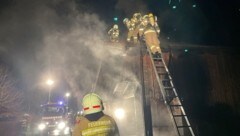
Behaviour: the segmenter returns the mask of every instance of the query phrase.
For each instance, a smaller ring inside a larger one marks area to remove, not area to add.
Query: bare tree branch
[[[2,65],[0,65],[0,114],[5,111],[1,109],[7,109],[7,110],[12,112],[19,111],[23,102],[23,94],[22,90],[18,89],[16,86],[16,81],[11,75],[9,69]]]

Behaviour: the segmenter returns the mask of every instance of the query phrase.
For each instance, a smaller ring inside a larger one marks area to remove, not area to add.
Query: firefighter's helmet
[[[148,14],[149,17],[153,17],[153,14],[151,13]]]
[[[142,13],[134,13],[133,16],[133,18],[137,20],[138,21],[140,21],[142,17],[141,14]]]
[[[149,21],[152,26],[154,26],[155,22],[155,18],[153,14],[151,13],[148,14],[149,18]]]
[[[141,13],[134,13],[133,16],[133,18],[137,18],[142,15],[141,14]]]
[[[118,25],[116,23],[113,27],[114,29],[118,29]]]
[[[142,23],[145,25],[147,25],[149,21],[149,16],[148,15],[144,15],[142,19]]]
[[[83,110],[83,114],[85,115],[99,112],[103,110],[103,106],[101,98],[97,94],[93,93],[90,93],[86,95],[83,98],[82,102]]]
[[[123,21],[124,25],[125,24],[130,21],[129,20],[128,17],[127,19],[126,17]]]

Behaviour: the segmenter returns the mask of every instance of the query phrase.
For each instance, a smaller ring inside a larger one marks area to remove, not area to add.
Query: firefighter
[[[126,26],[128,29],[127,42],[134,42],[132,43],[136,44],[138,40],[137,34],[135,30],[137,29],[135,29],[136,27],[136,21],[138,21],[133,18],[130,19],[130,20],[127,18],[126,17],[123,21],[123,22]]]
[[[73,132],[73,136],[101,136],[119,136],[119,133],[118,128],[113,118],[103,113],[103,108],[104,110],[103,104],[101,99],[97,94],[93,93],[88,93],[90,94],[85,95],[82,101],[83,110],[83,114],[84,115],[78,116]]]
[[[160,30],[157,24],[156,18],[154,17],[152,13],[149,14],[144,16],[142,20],[141,26],[139,34],[143,36],[144,39],[146,44],[150,50],[154,57],[160,58],[161,57],[161,53],[160,42],[158,38],[158,36],[160,32]]]
[[[153,26],[158,34],[160,33],[160,29],[157,23],[157,17],[155,16],[151,13],[148,14],[149,19],[149,23]]]
[[[137,19],[136,18],[132,18],[130,21],[131,25],[133,29],[132,38],[133,36],[133,43],[136,44],[138,43],[138,34],[137,23]]]
[[[133,14],[133,18],[134,18],[138,21],[136,22],[140,22],[142,18],[141,13],[135,13]]]
[[[131,23],[129,19],[127,18],[126,17],[123,21],[123,22],[126,26],[128,28],[127,41],[127,42],[131,42],[131,38],[133,37],[133,31],[134,29],[132,25],[131,27]]]
[[[143,35],[146,25],[148,22],[148,15],[144,15],[141,20],[140,24],[139,25],[139,37],[142,38],[143,37],[144,39]]]
[[[132,20],[131,18],[133,24],[134,24],[133,36],[133,40],[134,44],[137,44],[139,39],[138,38],[139,31],[139,27],[141,23],[142,18],[141,13],[134,13],[133,16]]]
[[[119,40],[119,29],[117,24],[115,24],[114,23],[113,28],[111,28],[108,32],[108,33],[110,36],[110,41],[113,42],[118,42]]]

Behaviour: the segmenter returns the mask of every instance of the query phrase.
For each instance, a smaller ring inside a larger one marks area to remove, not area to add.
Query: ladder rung
[[[170,89],[174,89],[174,87],[165,87],[163,88],[169,90]]]
[[[188,115],[173,115],[173,117],[183,117]]]
[[[188,127],[192,127],[190,126],[177,126],[177,128],[181,128]]]
[[[175,107],[181,107],[183,105],[170,105],[168,106]]]
[[[172,80],[173,79],[163,79],[162,82],[168,82]]]
[[[165,67],[161,65],[155,64],[155,67],[158,68],[165,68]]]
[[[154,61],[157,61],[158,59],[158,61],[163,59],[161,58],[153,58]]]
[[[164,72],[158,72],[159,75],[167,75],[169,73],[165,72],[163,73]]]

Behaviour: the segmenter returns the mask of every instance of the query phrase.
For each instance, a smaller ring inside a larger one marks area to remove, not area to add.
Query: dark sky
[[[84,3],[90,7],[89,9],[99,14],[107,23],[111,24],[113,20],[111,19],[115,16],[118,16],[120,21],[119,23],[126,17],[131,17],[134,12],[139,12],[143,13],[152,12],[159,17],[159,22],[161,29],[161,34],[162,38],[168,39],[171,41],[185,43],[189,43],[205,45],[226,46],[238,46],[239,43],[238,36],[240,32],[239,20],[240,14],[240,2],[237,0],[228,0],[230,1],[222,0],[157,0],[109,0],[102,2],[97,1],[99,0],[91,0]],[[79,0],[79,4],[81,1]],[[176,8],[174,9],[174,5]]]
[[[79,9],[83,9],[82,12],[90,12],[98,14],[100,19],[104,20],[107,24],[111,25],[113,22],[113,17],[118,15],[119,19],[119,24],[122,25],[122,20],[126,17],[130,17],[135,12],[139,12],[143,13],[152,12],[156,14],[159,18],[159,22],[162,32],[161,34],[162,38],[167,38],[171,41],[185,43],[203,44],[221,46],[236,46],[240,43],[238,39],[238,36],[240,32],[239,20],[240,14],[240,2],[237,0],[228,0],[230,1],[222,0],[155,0],[106,0],[102,1],[96,0],[75,0],[79,8]],[[15,4],[15,0],[0,0],[0,12],[9,7]],[[63,13],[66,11],[63,5],[68,2],[60,2],[59,11]],[[174,5],[177,8],[173,9]],[[194,4],[197,7],[193,7]]]
[[[153,11],[160,14],[160,19],[162,18],[165,20],[161,20],[161,24],[162,32],[164,35],[172,37],[174,41],[179,42],[184,42],[182,43],[188,42],[192,43],[205,45],[205,44],[209,45],[224,46],[236,46],[239,44],[238,37],[240,31],[239,27],[240,7],[239,1],[235,0],[226,1],[224,0],[181,0],[181,2],[176,1],[172,0],[172,2],[170,5],[165,3],[160,9],[155,5],[160,5],[160,1],[151,2],[150,6]],[[172,9],[170,8],[176,5],[176,9]],[[197,5],[194,9],[193,5]]]

